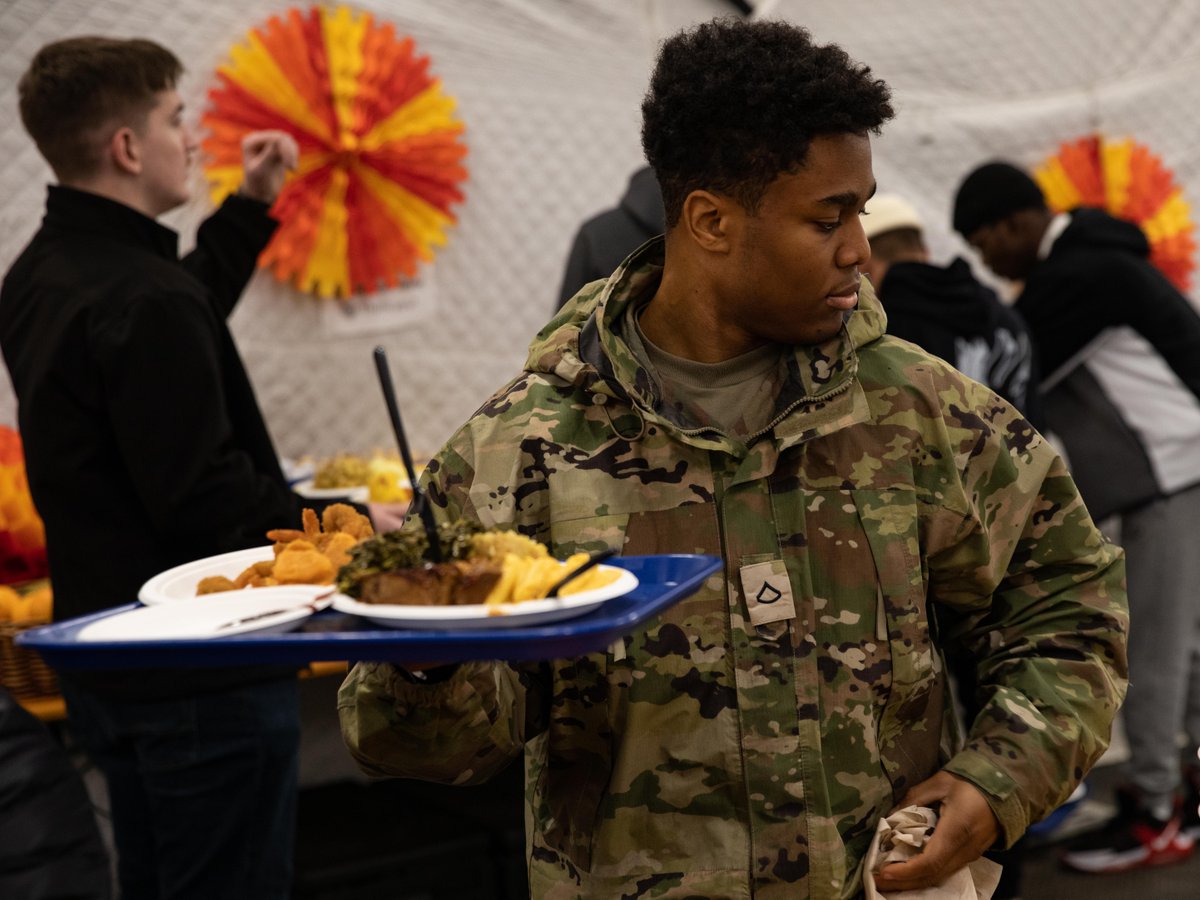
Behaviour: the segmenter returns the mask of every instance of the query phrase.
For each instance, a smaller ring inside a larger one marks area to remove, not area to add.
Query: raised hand
[[[289,133],[279,130],[265,130],[250,133],[243,138],[242,145],[244,179],[240,191],[242,195],[267,203],[273,203],[282,187],[288,172],[296,168],[299,152],[295,139]]]

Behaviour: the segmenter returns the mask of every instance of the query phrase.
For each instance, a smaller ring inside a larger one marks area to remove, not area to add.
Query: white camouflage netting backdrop
[[[432,451],[495,389],[519,369],[528,341],[552,310],[568,245],[579,222],[618,200],[630,172],[640,164],[639,104],[658,39],[687,24],[734,11],[728,3],[711,0],[362,0],[350,5],[371,11],[414,38],[466,122],[469,176],[457,228],[417,286],[337,307],[257,275],[233,319],[233,328],[279,450],[288,456],[392,446],[369,352],[378,343],[387,346],[411,440],[417,450]],[[875,171],[882,190],[905,192],[926,215],[938,259],[963,250],[946,225],[954,184],[972,165],[994,156],[1034,165],[1067,140],[1098,130],[1114,139],[1132,135],[1161,156],[1195,204],[1200,178],[1200,7],[1194,0],[976,0],[971,4],[940,0],[758,0],[759,10],[805,24],[819,40],[838,42],[892,85],[899,115],[876,143]],[[249,29],[295,3],[258,0],[0,0],[0,269],[6,269],[37,227],[50,174],[18,123],[15,84],[31,56],[45,41],[85,33],[151,37],[174,49],[190,71],[180,88],[197,118],[216,67]],[[208,205],[200,188],[195,203],[166,220],[182,231],[185,248]],[[15,423],[15,402],[5,376],[0,375],[0,423]]]

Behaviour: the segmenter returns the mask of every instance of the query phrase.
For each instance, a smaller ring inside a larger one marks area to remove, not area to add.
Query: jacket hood
[[[1148,240],[1143,232],[1137,225],[1114,217],[1099,208],[1080,207],[1070,211],[1071,222],[1051,247],[1051,255],[1078,248],[1107,248],[1133,253],[1140,256],[1148,256],[1150,251]]]
[[[650,235],[659,235],[665,232],[665,214],[661,190],[653,170],[649,167],[645,167],[632,174],[625,193],[620,202],[620,207],[627,213]]]
[[[671,428],[676,426],[661,413],[657,386],[619,334],[619,324],[629,303],[653,293],[661,279],[666,241],[661,237],[650,240],[630,256],[606,282],[597,282],[571,299],[535,338],[529,348],[526,371],[557,377],[593,395],[593,403],[604,404],[609,397],[633,405],[638,413]],[[863,279],[857,308],[846,317],[840,333],[822,344],[794,347],[788,360],[789,376],[776,407],[782,411],[803,403],[820,403],[846,391],[856,380],[859,350],[880,338],[886,332],[886,316],[867,280]]]
[[[902,262],[891,265],[887,270],[881,293],[884,307],[898,317],[902,315],[914,321],[935,323],[958,335],[988,337],[995,331],[998,299],[993,291],[975,278],[967,262],[957,257],[947,268],[918,262]]]

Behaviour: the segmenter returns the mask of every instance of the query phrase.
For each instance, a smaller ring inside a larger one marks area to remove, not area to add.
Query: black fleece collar
[[[49,188],[44,223],[49,228],[87,232],[101,238],[137,246],[169,260],[176,261],[178,257],[178,233],[142,213],[124,204],[94,193],[52,184]]]

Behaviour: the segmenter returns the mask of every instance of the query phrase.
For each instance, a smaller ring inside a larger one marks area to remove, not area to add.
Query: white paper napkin
[[[864,877],[865,897],[869,900],[990,900],[999,880],[1002,867],[993,861],[981,858],[954,873],[939,886],[917,890],[883,893],[876,889],[874,875],[887,864],[908,860],[920,853],[933,831],[937,821],[937,813],[926,807],[909,806],[881,819],[866,858]]]

